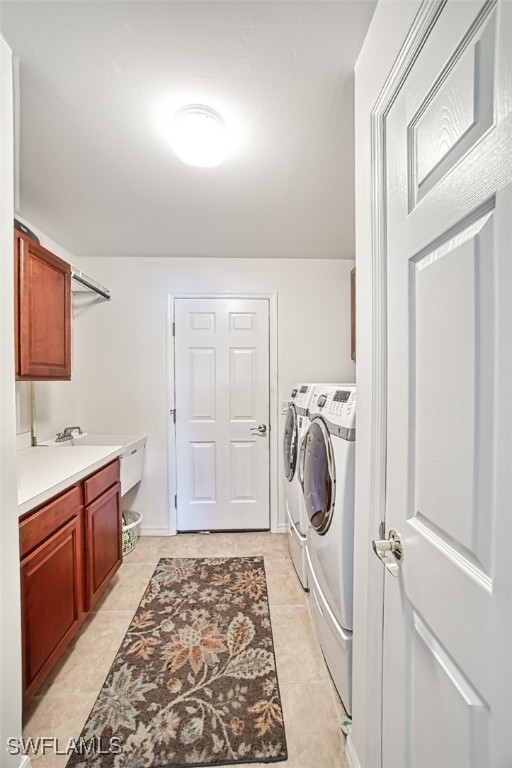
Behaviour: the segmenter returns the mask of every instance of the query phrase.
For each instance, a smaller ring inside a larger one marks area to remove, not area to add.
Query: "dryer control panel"
[[[312,392],[313,386],[310,384],[298,384],[294,389],[292,393],[292,400],[297,407],[305,409],[308,407]]]
[[[311,413],[320,414],[327,421],[350,430],[355,428],[356,404],[356,389],[354,385],[339,385],[337,386],[330,386],[318,394],[313,407],[310,409]]]

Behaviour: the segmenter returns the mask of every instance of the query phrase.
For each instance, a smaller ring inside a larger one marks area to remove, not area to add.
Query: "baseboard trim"
[[[345,751],[349,768],[361,768],[352,740],[350,733],[347,737],[346,742]]]
[[[285,523],[279,523],[277,529],[277,533],[281,533],[284,534],[288,533],[288,525],[285,521]]]
[[[166,537],[171,535],[168,528],[145,527],[141,527],[139,535],[142,536],[152,536],[154,537],[159,536]]]
[[[31,768],[32,764],[31,763],[30,757],[28,755],[24,755],[26,756],[23,756],[19,766],[19,768]]]

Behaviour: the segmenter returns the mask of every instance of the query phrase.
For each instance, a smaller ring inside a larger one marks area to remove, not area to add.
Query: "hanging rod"
[[[110,290],[90,278],[75,267],[71,266],[71,278],[88,289],[91,290],[107,300],[111,300]]]

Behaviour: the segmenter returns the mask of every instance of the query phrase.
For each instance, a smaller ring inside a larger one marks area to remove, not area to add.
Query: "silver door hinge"
[[[175,336],[176,326],[175,322],[173,322],[172,325],[172,335]]]
[[[173,422],[176,423],[176,409],[170,409],[170,414],[173,418]]]
[[[174,499],[174,505],[177,510],[177,494],[175,494]]]

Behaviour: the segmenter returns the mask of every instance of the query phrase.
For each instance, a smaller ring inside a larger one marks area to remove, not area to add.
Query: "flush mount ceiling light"
[[[174,117],[171,130],[171,144],[174,151],[181,160],[189,165],[205,167],[213,167],[221,164],[227,155],[228,141],[226,126],[221,116],[214,109],[201,105],[187,105],[178,110]]]

